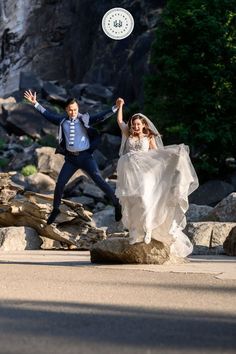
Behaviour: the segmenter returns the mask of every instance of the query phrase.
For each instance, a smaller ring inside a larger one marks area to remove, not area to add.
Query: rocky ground
[[[100,206],[102,210],[93,213],[75,198],[62,200],[61,211],[56,224],[47,225],[46,221],[52,207],[52,195],[25,190],[24,187],[12,181],[16,175],[12,173],[0,173],[0,222],[1,226],[0,233],[0,250],[4,251],[30,249],[59,249],[63,248],[76,249],[90,249],[93,262],[146,263],[163,264],[171,259],[168,248],[159,242],[153,240],[150,245],[139,245],[129,246],[127,239],[128,233],[123,228],[122,224],[114,222],[114,212],[112,206],[106,206],[105,201],[101,196]],[[193,254],[222,254],[235,255],[236,247],[236,225],[235,221],[236,199],[236,193],[232,193],[213,208],[191,204],[187,217],[188,221],[185,231],[194,245]],[[85,194],[93,194],[88,199],[94,199],[96,187],[92,185],[89,189],[89,183],[83,181],[78,185],[82,184],[81,191]],[[97,207],[94,201],[94,209]]]

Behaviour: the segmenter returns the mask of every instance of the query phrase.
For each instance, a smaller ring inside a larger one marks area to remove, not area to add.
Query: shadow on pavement
[[[236,317],[214,313],[172,310],[162,310],[133,307],[77,303],[29,301],[17,301],[0,302],[0,333],[1,353],[29,354],[34,353],[61,353],[65,354],[92,353],[183,353],[233,353],[235,349]]]

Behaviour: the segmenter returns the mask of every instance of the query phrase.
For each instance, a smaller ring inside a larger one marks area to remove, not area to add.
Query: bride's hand
[[[125,103],[123,99],[121,98],[117,98],[116,102],[116,106],[119,108],[123,106]]]

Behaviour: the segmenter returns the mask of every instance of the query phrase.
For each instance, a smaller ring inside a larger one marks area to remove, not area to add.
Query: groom
[[[122,219],[121,208],[118,199],[109,185],[102,177],[100,173],[96,162],[92,154],[99,142],[99,136],[94,128],[89,126],[95,123],[100,122],[114,114],[117,110],[119,106],[119,101],[117,100],[116,105],[106,111],[90,116],[88,113],[84,114],[79,114],[79,105],[76,99],[69,99],[66,103],[65,109],[66,113],[65,115],[59,115],[48,110],[43,107],[37,102],[36,93],[33,94],[30,90],[24,92],[24,97],[49,121],[59,126],[59,144],[55,152],[65,155],[65,161],[58,176],[54,193],[53,209],[47,221],[47,224],[52,224],[60,212],[59,208],[61,201],[65,185],[77,170],[81,169],[88,174],[95,183],[106,195],[112,202],[115,208],[115,220],[118,221]]]

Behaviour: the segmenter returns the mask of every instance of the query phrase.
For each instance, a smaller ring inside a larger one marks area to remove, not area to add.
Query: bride
[[[120,151],[120,157],[117,168],[118,177],[116,191],[116,195],[119,199],[122,206],[122,221],[124,225],[129,231],[129,243],[134,244],[140,242],[144,242],[148,244],[154,239],[170,246],[171,254],[181,257],[185,257],[192,252],[192,245],[188,238],[182,231],[186,225],[186,219],[185,214],[188,208],[188,195],[192,193],[198,186],[198,180],[194,169],[189,157],[189,148],[183,144],[177,145],[163,146],[161,136],[153,124],[147,117],[140,113],[134,114],[129,120],[127,125],[123,120],[123,110],[124,100],[120,97],[117,101],[119,108],[117,116],[117,121],[122,133],[122,141]]]

